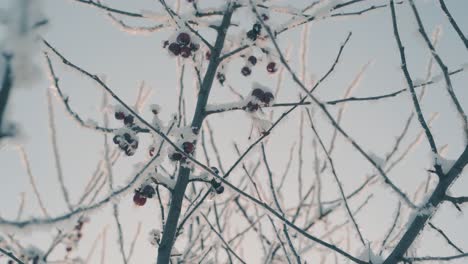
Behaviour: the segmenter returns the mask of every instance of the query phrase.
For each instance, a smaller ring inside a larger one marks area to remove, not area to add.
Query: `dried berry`
[[[187,58],[191,56],[192,54],[192,50],[188,47],[182,47],[180,50],[180,54],[183,58]]]
[[[218,182],[214,179],[213,178],[210,182],[213,188],[215,189],[221,186],[221,183]]]
[[[246,66],[244,66],[241,70],[242,75],[247,76],[249,76],[251,73],[252,72],[250,68]]]
[[[169,44],[169,40],[168,42],[167,40],[163,42],[163,48],[166,48]]]
[[[261,31],[261,25],[259,23],[255,23],[253,26],[252,30],[258,35]]]
[[[181,153],[175,152],[171,154],[170,154],[169,158],[173,161],[180,161],[183,157],[183,155]]]
[[[250,102],[249,102],[246,107],[246,109],[250,112],[254,112],[258,110],[259,109],[259,105],[258,104],[254,104]]]
[[[185,46],[189,44],[190,44],[191,38],[190,40],[190,35],[187,33],[184,32],[180,33],[177,37],[177,42],[181,45]]]
[[[224,191],[224,187],[222,186],[220,186],[215,189],[217,194],[222,194]]]
[[[263,90],[259,88],[254,88],[256,89],[252,90],[251,95],[255,97],[260,100],[264,97],[264,92]]]
[[[145,205],[147,198],[142,195],[138,192],[135,192],[133,199],[133,201],[136,205],[141,206]]]
[[[190,46],[189,46],[192,52],[195,52],[199,50],[200,46],[199,44],[195,43],[191,42],[193,43],[190,43]]]
[[[115,112],[115,117],[117,120],[121,120],[125,118],[125,114],[122,112]]]
[[[218,168],[214,167],[209,168],[216,174],[219,174],[219,172]]]
[[[182,149],[183,149],[185,153],[189,154],[193,153],[194,149],[195,148],[193,143],[191,142],[184,142],[182,145]]]
[[[249,56],[248,61],[250,63],[253,65],[256,65],[257,61],[257,58],[254,56]]]
[[[255,41],[257,39],[258,35],[255,31],[251,30],[250,29],[247,33],[247,38],[248,38],[253,41]]]
[[[269,16],[265,14],[262,14],[261,17],[263,21],[267,21],[269,18]]]
[[[149,154],[152,158],[154,156],[155,148],[154,147],[150,147],[149,152]]]
[[[205,56],[206,60],[210,60],[211,56],[211,52],[210,51],[206,51]]]
[[[113,142],[116,144],[119,144],[121,141],[121,136],[117,135],[116,134],[113,138]]]
[[[134,117],[131,115],[127,115],[124,119],[124,124],[127,125],[132,125],[134,122]]]
[[[123,136],[126,141],[131,144],[134,140],[129,133],[124,133],[124,134]]]
[[[275,73],[277,70],[276,64],[275,62],[272,62],[268,63],[268,64],[266,68],[269,73]]]
[[[261,100],[263,102],[267,104],[268,104],[274,99],[274,95],[270,92],[265,92]]]
[[[155,189],[150,185],[146,185],[146,187],[145,185],[141,191],[141,195],[145,196],[146,197],[151,199],[151,197],[152,199],[155,193]]]
[[[218,72],[216,76],[218,81],[219,81],[221,85],[223,85],[226,79],[225,75],[222,73]]]
[[[175,43],[171,43],[168,48],[174,55],[178,56],[180,54],[181,50],[181,48],[179,44]]]

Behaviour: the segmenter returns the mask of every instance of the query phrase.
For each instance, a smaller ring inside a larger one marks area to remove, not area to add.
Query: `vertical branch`
[[[3,128],[4,130],[4,124],[6,108],[10,94],[13,84],[13,79],[11,65],[11,55],[3,54],[5,69],[3,75],[3,79],[1,84],[0,97],[0,139],[3,137],[8,135],[8,131],[2,131]]]

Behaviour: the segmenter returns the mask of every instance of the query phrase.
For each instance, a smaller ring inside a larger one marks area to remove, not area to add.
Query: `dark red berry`
[[[210,60],[211,56],[211,52],[210,51],[206,51],[205,56],[206,60]]]
[[[184,32],[180,33],[177,37],[177,42],[182,45],[185,46],[189,44],[190,44],[191,38],[190,40],[190,35],[187,33]]]
[[[275,73],[277,70],[276,64],[275,62],[272,62],[268,63],[268,64],[266,68],[269,73]]]
[[[181,48],[179,44],[175,43],[171,43],[168,48],[174,55],[178,56],[180,54],[181,50]]]
[[[152,199],[155,193],[155,189],[150,185],[147,185],[142,189],[141,194],[146,197],[151,199],[151,197]]]
[[[168,157],[173,161],[180,161],[183,157],[184,156],[180,153],[177,152],[173,153]]]
[[[183,58],[187,58],[191,56],[192,54],[192,50],[188,47],[182,47],[180,50],[180,54]]]
[[[125,114],[122,112],[115,112],[115,117],[117,120],[121,120],[125,118]]]
[[[251,73],[251,69],[249,67],[245,66],[241,69],[241,71],[242,75],[247,76],[249,76]]]
[[[256,65],[257,62],[257,58],[254,56],[249,56],[248,60],[252,65]]]
[[[222,186],[220,186],[215,189],[217,194],[222,194],[224,191],[224,187]]]
[[[145,205],[147,198],[142,195],[138,192],[135,192],[133,199],[134,203],[139,206],[141,206]]]
[[[269,104],[274,98],[273,94],[270,92],[265,92],[261,100],[263,102],[267,104]]]
[[[261,17],[263,21],[267,21],[269,18],[269,16],[265,14],[262,14]]]
[[[73,251],[72,250],[72,248],[70,247],[66,247],[66,251],[69,252]]]
[[[127,125],[132,125],[134,121],[134,117],[131,115],[129,115],[125,117],[124,120],[124,124]]]
[[[194,149],[194,144],[191,142],[184,142],[182,145],[182,149],[183,149],[185,153],[189,154],[193,153]]]
[[[264,97],[264,92],[263,90],[259,88],[254,88],[256,89],[252,90],[251,95],[255,97],[260,100]]]
[[[163,42],[163,48],[166,48],[169,44],[169,40],[168,42],[167,40]]]
[[[155,148],[154,147],[150,147],[149,152],[149,154],[152,158],[154,156]]]

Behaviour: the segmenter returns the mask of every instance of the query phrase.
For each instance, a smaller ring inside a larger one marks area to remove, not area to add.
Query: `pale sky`
[[[166,119],[177,110],[177,93],[178,75],[175,62],[162,47],[162,42],[173,34],[173,30],[165,30],[145,36],[129,34],[121,31],[100,10],[72,1],[44,0],[44,10],[51,23],[44,37],[72,62],[95,74],[104,76],[112,90],[132,106],[141,80],[154,90],[148,102],[162,105],[162,116]],[[400,68],[400,60],[393,34],[389,8],[384,8],[360,16],[319,21],[309,24],[307,66],[306,76],[309,80],[320,78],[332,63],[341,44],[349,31],[353,34],[334,73],[319,88],[316,94],[322,100],[340,99],[356,75],[365,64],[371,62],[352,96],[372,96],[391,92],[407,87]],[[50,85],[45,75],[43,80],[30,87],[16,87],[9,103],[9,119],[19,124],[23,135],[18,141],[27,151],[37,186],[51,215],[59,215],[67,210],[57,180],[48,126],[46,91]],[[390,151],[408,116],[413,109],[408,92],[396,97],[375,102],[353,102],[348,104],[341,125],[365,150],[381,156]],[[103,153],[103,135],[78,126],[65,112],[62,104],[54,99],[55,116],[60,155],[66,183],[73,202],[78,197]],[[15,218],[21,192],[27,193],[24,217],[41,215],[19,155],[13,145],[0,149],[0,167],[2,182],[0,189],[0,216],[9,219]],[[421,105],[426,118],[435,113],[439,114],[433,125],[432,131],[439,147],[448,145],[446,157],[453,160],[465,147],[460,122],[442,81],[427,88],[426,96]],[[398,199],[392,191],[377,185],[350,202],[354,209],[370,194],[374,195],[368,206],[356,218],[368,242],[379,243],[391,224]],[[468,63],[468,53],[435,0],[416,0],[427,31],[432,33],[438,25],[443,30],[437,50],[450,70],[459,69]],[[102,124],[101,102],[102,89],[89,80],[66,68],[54,57],[53,62],[63,90],[70,97],[70,105],[86,120],[90,118]],[[151,249],[146,236],[155,222],[159,228],[159,211],[156,202],[143,208],[135,208],[129,195],[120,202],[123,227],[126,231],[126,248],[133,237],[138,222],[142,221],[142,230],[133,259],[135,263],[154,263],[157,248]],[[223,151],[222,160],[226,169],[237,159],[232,142],[237,142],[242,149],[247,148],[251,122],[245,113],[238,111],[214,116],[208,119],[214,129],[217,146]],[[414,79],[424,79],[430,53],[418,34],[415,20],[408,4],[397,5],[397,16],[403,43],[406,48],[408,67]],[[426,170],[431,168],[431,158],[429,145],[424,137],[422,142],[409,154],[408,158],[390,173],[390,178],[411,197],[427,176]],[[351,191],[373,172],[372,168],[343,138],[339,138],[333,156],[337,171],[347,191]],[[276,128],[270,137],[268,148],[270,162],[275,175],[279,178],[287,161],[291,144],[298,141],[299,110]],[[93,214],[78,252],[85,257],[98,233],[108,224],[107,263],[121,263],[120,255],[116,254],[115,224],[107,207],[104,211]],[[448,203],[440,207],[432,221],[445,231],[461,249],[468,249],[468,216],[459,213]],[[276,77],[270,77],[262,66],[256,67],[252,76],[245,78],[240,74],[241,62],[236,59],[229,67],[227,77],[229,83],[243,95],[249,93],[253,80],[273,88],[276,84]],[[446,246],[442,238],[426,227],[417,246],[417,256],[434,255],[438,257],[457,253]],[[148,136],[142,136],[139,150],[134,157],[122,157],[114,168],[114,176],[117,184],[122,184],[133,175],[133,165],[144,160],[148,144]],[[279,43],[283,49],[291,48],[291,64],[296,72],[300,72],[299,57],[302,27],[280,36]],[[157,1],[143,0],[133,1],[116,0],[103,2],[114,7],[131,11],[150,10],[163,12]],[[468,0],[446,0],[449,9],[463,31],[468,33]],[[306,121],[304,144],[305,158],[304,173],[307,185],[313,182],[312,131]],[[463,107],[468,109],[468,73],[464,71],[451,77],[454,89]],[[276,102],[292,102],[297,100],[300,89],[287,74]],[[195,85],[191,68],[184,81],[187,101],[188,120],[191,120],[195,103]],[[228,89],[215,82],[209,103],[231,102],[237,99]],[[285,184],[286,201],[297,202],[296,168]],[[454,196],[467,196],[468,180],[466,171],[450,189]],[[316,119],[318,131],[328,143],[333,133],[328,122],[318,113]],[[24,238],[25,244],[29,243],[42,245],[44,241],[51,241],[46,232],[36,231]],[[258,261],[254,247],[245,246],[245,257],[249,264]],[[419,123],[413,122],[404,146],[410,143],[420,131]],[[345,10],[352,11],[388,1],[370,0]],[[325,196],[332,200],[339,197],[331,179]],[[297,0],[287,4],[304,6],[311,1]],[[233,20],[242,24],[252,21],[236,15]],[[277,117],[286,109],[276,108],[273,115]],[[4,7],[13,0],[0,0],[0,7]],[[96,252],[91,263],[98,263],[99,256]],[[433,76],[440,73],[438,66],[434,65]],[[142,22],[125,18],[128,22],[137,25]],[[338,106],[329,106],[330,111],[335,114]],[[262,169],[257,177],[267,179]],[[149,110],[145,108],[142,116],[149,117]],[[235,182],[235,173],[241,175],[239,168],[230,179]],[[405,225],[409,215],[405,215],[401,224]],[[314,234],[320,234],[323,230],[310,230]],[[43,58],[39,56],[38,61],[45,67]],[[112,120],[112,128],[119,124]],[[449,263],[467,263],[460,260]],[[57,249],[60,257],[63,249]]]

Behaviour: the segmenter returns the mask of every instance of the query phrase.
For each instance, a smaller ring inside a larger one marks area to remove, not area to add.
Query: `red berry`
[[[257,62],[257,58],[254,56],[249,56],[248,60],[252,65],[256,65]]]
[[[154,156],[155,148],[154,147],[150,147],[149,152],[149,154],[152,158]]]
[[[66,251],[68,252],[72,251],[72,248],[70,247],[66,247]]]
[[[145,205],[147,198],[142,195],[138,192],[135,192],[133,199],[134,203],[139,206],[141,206]]]
[[[180,50],[180,54],[183,58],[187,58],[191,56],[192,54],[192,50],[188,47],[182,47]]]
[[[190,35],[188,33],[182,32],[184,33],[180,33],[177,37],[177,42],[181,45],[185,46],[189,44],[190,44],[191,38],[190,40]]]
[[[175,43],[171,43],[168,48],[174,55],[178,56],[180,54],[181,50],[181,48],[179,44]]]
[[[122,112],[115,112],[115,117],[117,120],[121,120],[125,118],[125,114]]]
[[[210,60],[211,56],[211,52],[210,51],[206,51],[205,56],[206,60]]]
[[[190,142],[184,142],[182,145],[182,147],[185,153],[189,154],[193,153],[194,149],[194,144]]]
[[[241,69],[241,71],[242,75],[247,76],[249,76],[251,73],[251,69],[249,67],[245,66]]]
[[[275,73],[277,70],[276,64],[275,62],[271,62],[269,63],[268,63],[267,67],[267,71],[270,73]]]
[[[262,14],[261,17],[263,21],[267,21],[269,18],[269,16],[265,14]]]
[[[251,95],[255,97],[260,100],[264,97],[264,92],[263,90],[259,88],[255,88],[251,93]]]

